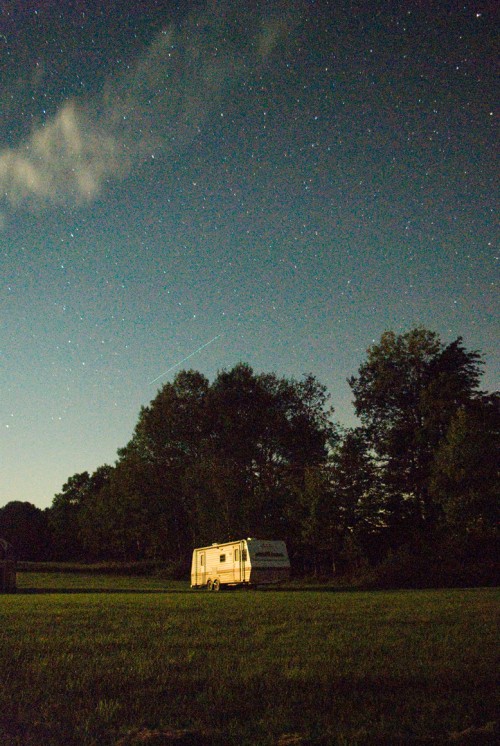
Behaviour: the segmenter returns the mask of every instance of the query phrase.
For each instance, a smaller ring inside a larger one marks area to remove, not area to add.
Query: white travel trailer
[[[192,558],[191,577],[191,587],[199,588],[204,587],[210,590],[218,591],[223,586],[252,585],[261,585],[281,582],[290,578],[290,564],[285,542],[277,540],[261,540],[248,538],[194,549]]]

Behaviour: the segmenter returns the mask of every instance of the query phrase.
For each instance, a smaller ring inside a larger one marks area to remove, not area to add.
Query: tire
[[[208,580],[206,586],[207,591],[212,591],[213,589],[213,582],[210,580]]]
[[[212,590],[216,592],[220,591],[220,582],[218,578],[214,579],[212,586]]]

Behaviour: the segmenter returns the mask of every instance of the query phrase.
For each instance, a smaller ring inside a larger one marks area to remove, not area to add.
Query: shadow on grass
[[[14,595],[76,594],[132,594],[136,595],[159,594],[196,594],[207,595],[206,589],[200,588],[196,589],[188,588],[156,588],[149,589],[139,588],[82,587],[55,587],[33,588],[28,587],[18,588]],[[241,593],[245,594],[250,593],[288,593],[305,592],[352,593],[360,590],[356,588],[337,588],[329,586],[306,586],[278,587],[261,587],[221,589],[222,595]]]
[[[271,594],[310,593],[353,594],[363,592],[380,592],[385,593],[403,591],[437,590],[442,588],[430,584],[425,588],[411,588],[395,586],[391,588],[381,588],[364,585],[337,586],[329,583],[295,583],[288,585],[236,586],[227,588],[222,586],[219,593],[225,594],[237,594],[262,593]],[[58,593],[65,594],[142,594],[208,594],[205,587],[191,588],[186,581],[186,587],[156,588],[132,587],[128,588],[80,586],[70,587],[18,587],[16,593],[21,595]]]
[[[76,588],[18,588],[15,595],[36,595],[59,594],[131,594],[137,595],[156,594],[184,594],[191,591],[176,589],[134,589],[98,588],[78,587]]]

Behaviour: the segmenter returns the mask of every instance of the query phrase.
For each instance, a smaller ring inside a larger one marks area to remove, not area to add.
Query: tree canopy
[[[47,513],[41,510],[34,505],[26,501],[11,501],[0,509],[0,537],[8,541],[13,547],[16,558],[20,560],[36,561],[50,560],[52,549],[47,520]]]
[[[274,374],[255,374],[249,365],[239,364],[231,370],[220,372],[212,384],[197,371],[183,371],[162,387],[150,405],[142,408],[131,440],[119,453],[119,458],[108,483],[95,500],[90,501],[82,515],[93,552],[99,555],[110,550],[123,557],[167,557],[181,562],[194,544],[228,539],[235,535],[257,533],[286,537],[293,512],[287,508],[297,488],[304,483],[305,469],[327,462],[329,444],[336,435],[326,405],[328,397],[324,388],[311,374],[300,381],[279,378]],[[93,536],[89,529],[94,523],[100,527]]]
[[[196,370],[183,371],[159,389],[153,400],[141,409],[131,440],[118,451],[117,463],[68,478],[44,519],[53,559],[160,560],[186,569],[192,547],[247,535],[286,539],[296,566],[306,572],[343,573],[384,562],[395,552],[424,544],[437,554],[473,545],[476,558],[498,541],[500,396],[479,390],[483,361],[479,351],[467,351],[460,337],[445,345],[434,331],[418,328],[399,335],[389,330],[369,350],[356,375],[349,379],[359,426],[345,430],[334,422],[327,391],[312,374],[297,380],[254,371],[245,363],[220,372],[212,382]],[[0,511],[0,530],[6,517],[26,535],[27,504],[10,504]],[[28,524],[41,518],[32,514]]]
[[[480,380],[482,359],[479,353],[466,351],[460,338],[445,346],[434,332],[418,328],[404,334],[384,333],[379,343],[369,347],[367,361],[361,365],[357,377],[352,377],[349,382],[354,394],[354,405],[378,461],[386,498],[386,509],[395,511],[394,519],[399,520],[404,512],[416,525],[420,522],[432,523],[438,518],[430,487],[430,480],[436,453],[447,434],[457,410],[480,404],[482,395],[477,388]]]

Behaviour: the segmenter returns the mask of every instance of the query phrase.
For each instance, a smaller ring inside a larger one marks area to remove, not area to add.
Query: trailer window
[[[246,549],[243,549],[242,552],[242,560],[243,562],[247,561],[247,553]]]
[[[234,558],[235,562],[238,562],[239,560],[239,550],[237,547],[234,551]]]
[[[227,555],[223,554],[221,555],[220,556],[220,561],[221,563],[226,561],[226,556]]]

